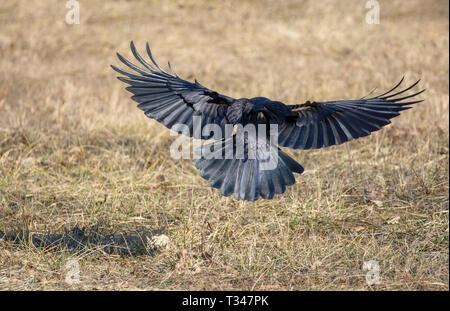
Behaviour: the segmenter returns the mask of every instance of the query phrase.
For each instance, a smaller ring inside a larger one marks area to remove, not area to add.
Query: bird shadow
[[[154,256],[159,251],[159,247],[153,243],[153,237],[157,236],[162,233],[159,229],[154,231],[143,229],[132,231],[127,230],[117,231],[109,233],[104,230],[101,230],[96,226],[80,228],[76,226],[62,233],[54,233],[50,232],[42,233],[31,232],[27,230],[22,230],[7,232],[0,232],[0,240],[18,246],[22,245],[30,246],[47,251],[56,251],[81,254],[89,252],[98,251],[108,254],[115,254],[125,256],[136,256],[143,255]],[[0,248],[3,248],[2,243],[0,243]]]

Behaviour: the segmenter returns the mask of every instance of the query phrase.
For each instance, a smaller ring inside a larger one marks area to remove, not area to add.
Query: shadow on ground
[[[117,231],[109,234],[97,227],[87,227],[80,229],[77,225],[75,227],[63,233],[35,233],[27,231],[7,232],[0,232],[0,241],[8,242],[14,245],[22,245],[33,246],[40,249],[48,251],[65,251],[71,253],[84,253],[99,250],[109,254],[128,255],[132,256],[141,255],[155,255],[160,249],[168,246],[169,238],[165,235],[158,231],[141,230],[137,231]]]

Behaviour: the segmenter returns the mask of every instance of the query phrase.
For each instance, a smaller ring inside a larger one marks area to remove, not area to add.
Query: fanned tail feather
[[[223,196],[228,196],[234,194],[235,198],[239,200],[255,201],[260,197],[267,199],[272,199],[275,194],[281,194],[286,191],[286,187],[295,184],[295,178],[293,173],[297,173],[301,174],[304,170],[302,166],[282,151],[276,147],[267,145],[271,158],[276,160],[276,165],[271,167],[268,163],[269,159],[261,159],[260,154],[254,158],[250,158],[246,153],[242,158],[236,150],[236,136],[224,140],[204,145],[196,149],[196,153],[202,156],[194,164],[200,171],[201,176],[210,182],[211,186],[220,190]],[[208,151],[209,156],[205,157],[204,150]]]

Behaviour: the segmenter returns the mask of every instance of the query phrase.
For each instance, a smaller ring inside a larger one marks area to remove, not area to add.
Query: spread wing
[[[291,114],[279,128],[279,145],[296,149],[312,149],[341,144],[347,141],[366,136],[375,131],[390,123],[390,119],[398,116],[400,111],[412,108],[411,105],[421,102],[423,100],[411,101],[405,101],[420,94],[426,90],[423,90],[407,96],[401,95],[408,91],[418,84],[420,80],[402,91],[394,92],[400,85],[403,81],[403,77],[400,82],[392,89],[378,96],[366,99],[362,98],[358,100],[344,100],[324,102],[307,102],[303,104],[288,106],[290,110]]]
[[[189,136],[206,139],[211,138],[213,133],[206,133],[200,134],[205,124],[217,124],[223,128],[225,123],[227,123],[226,116],[227,109],[235,100],[230,97],[222,95],[203,86],[196,81],[192,83],[179,78],[169,63],[170,74],[157,64],[152,55],[148,43],[146,46],[147,53],[153,65],[146,62],[137,52],[133,42],[131,42],[130,47],[133,54],[136,58],[146,69],[143,69],[134,65],[119,54],[117,54],[120,61],[136,72],[125,71],[112,65],[110,66],[125,77],[118,77],[118,79],[130,85],[126,89],[134,94],[131,99],[139,103],[138,108],[144,111],[147,116],[156,120],[164,125],[168,128],[176,130],[177,132],[187,134],[175,125],[184,124],[189,128]]]

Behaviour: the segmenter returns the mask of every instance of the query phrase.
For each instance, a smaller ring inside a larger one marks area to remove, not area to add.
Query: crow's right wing
[[[421,102],[422,100],[403,102],[406,100],[420,94],[426,90],[423,90],[410,95],[399,97],[397,96],[411,89],[418,84],[419,80],[409,87],[399,92],[393,93],[403,81],[403,79],[393,88],[387,92],[372,98],[355,100],[343,100],[323,102],[307,102],[303,104],[288,106],[292,114],[287,117],[285,122],[279,126],[279,145],[285,147],[296,149],[312,149],[341,144],[347,141],[366,136],[375,131],[390,123],[390,119],[399,115],[400,111],[410,109],[410,105]]]

